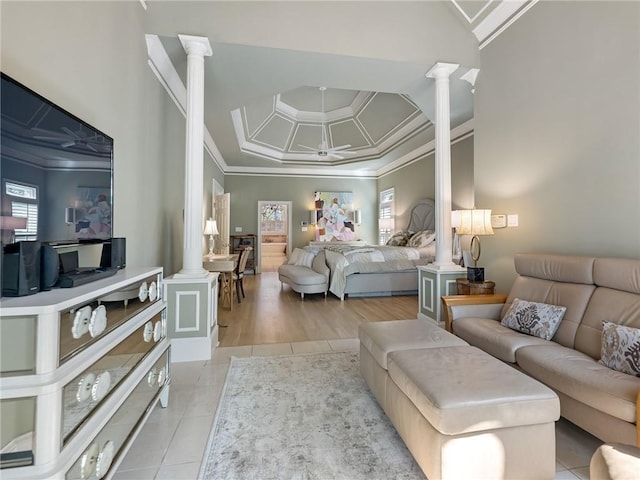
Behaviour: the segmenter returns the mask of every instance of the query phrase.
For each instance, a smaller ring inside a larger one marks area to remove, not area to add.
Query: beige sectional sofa
[[[640,329],[640,260],[535,254],[520,254],[515,256],[515,268],[518,275],[505,302],[474,305],[472,297],[455,296],[442,298],[453,330],[458,337],[522,371],[553,389],[560,399],[562,416],[606,442],[640,445],[640,434],[637,423],[640,377],[612,369],[599,363],[603,341],[603,321]],[[515,299],[564,306],[566,310],[557,330],[550,341],[516,331],[501,324],[501,320]],[[613,347],[626,347],[615,332]],[[640,348],[636,353],[635,361],[640,363]]]

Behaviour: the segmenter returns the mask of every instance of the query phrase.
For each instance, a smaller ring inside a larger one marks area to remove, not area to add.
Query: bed
[[[351,246],[329,245],[324,247],[327,263],[331,271],[331,275],[329,291],[342,300],[347,296],[382,296],[416,294],[418,290],[418,266],[432,263],[435,258],[435,240],[428,245],[417,248],[402,246]],[[431,199],[422,199],[412,207],[408,224],[406,230],[412,232],[435,231],[435,202]]]

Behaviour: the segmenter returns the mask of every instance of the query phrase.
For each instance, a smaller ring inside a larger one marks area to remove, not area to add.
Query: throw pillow
[[[558,328],[566,310],[566,307],[522,300],[515,297],[511,306],[503,318],[501,324],[507,327],[524,333],[542,338],[546,340],[551,340]]]
[[[615,324],[611,322],[603,321],[601,356],[599,363],[607,367],[620,372],[640,377],[640,329]]]
[[[407,243],[407,246],[417,248],[422,247],[426,247],[435,240],[435,231],[429,230],[425,230],[416,233],[410,237]]]
[[[316,251],[295,248],[291,254],[289,258],[287,263],[291,265],[305,266],[306,267],[311,268],[314,259],[317,253]]]
[[[392,235],[390,239],[386,243],[387,246],[406,246],[409,239],[414,233],[409,231],[401,231]]]

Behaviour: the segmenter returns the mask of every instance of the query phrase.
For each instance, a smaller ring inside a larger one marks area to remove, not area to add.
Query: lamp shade
[[[211,218],[210,218],[205,222],[205,227],[203,233],[205,235],[215,235],[219,234],[217,227],[217,224],[215,220]]]
[[[354,210],[354,222],[356,225],[360,225],[361,223],[362,216],[361,215],[361,211],[359,210]]]
[[[310,210],[309,213],[309,225],[314,225],[317,223],[317,219],[316,210]]]
[[[493,230],[491,226],[491,209],[474,209],[470,210],[458,210],[454,218],[452,218],[454,225],[456,225],[456,233],[460,235],[493,235]]]

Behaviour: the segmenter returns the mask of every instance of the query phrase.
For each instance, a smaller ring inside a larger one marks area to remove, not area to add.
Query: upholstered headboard
[[[433,199],[424,198],[420,200],[411,209],[409,225],[408,225],[407,230],[415,232],[426,230],[431,230],[435,231],[435,203]]]

